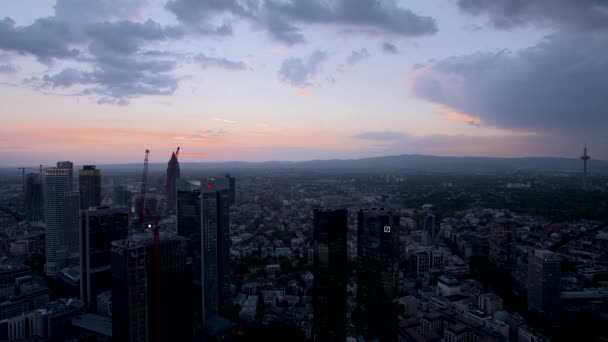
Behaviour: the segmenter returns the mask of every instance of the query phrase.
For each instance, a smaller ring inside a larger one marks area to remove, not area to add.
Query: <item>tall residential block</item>
[[[359,210],[358,215],[358,262],[357,269],[358,285],[357,290],[358,308],[360,315],[359,334],[363,336],[366,340],[395,341],[397,337],[397,313],[392,303],[398,294],[398,283],[399,239],[398,235],[399,223],[399,215],[389,210],[377,208]]]
[[[74,265],[78,262],[78,243],[79,211],[80,206],[79,193],[72,191],[72,185],[70,181],[71,171],[70,169],[49,168],[44,171],[44,213],[46,224],[46,273],[51,276],[55,275],[63,268],[67,266]]]
[[[80,202],[81,200],[80,209],[85,210],[91,207],[96,207],[101,205],[101,175],[100,170],[93,165],[84,165],[82,170],[79,171],[79,180]]]
[[[313,308],[314,312],[313,331],[315,341],[344,341],[346,337],[346,315],[347,293],[346,284],[347,276],[346,272],[347,254],[347,209],[332,210],[322,209],[316,209],[314,213],[313,247],[314,251],[313,264],[314,275],[313,286]]]

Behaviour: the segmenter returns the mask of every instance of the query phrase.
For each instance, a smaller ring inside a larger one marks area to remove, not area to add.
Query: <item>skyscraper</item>
[[[490,227],[489,251],[488,260],[494,265],[500,268],[514,266],[515,262],[515,231],[511,223],[504,221],[492,221]]]
[[[80,297],[90,311],[95,311],[96,296],[102,292],[111,289],[112,272],[111,269],[111,241],[126,239],[128,233],[129,217],[129,213],[127,209],[110,209],[109,208],[91,208],[81,211],[80,238]]]
[[[147,231],[142,233],[134,234],[127,239],[112,242],[112,286],[113,306],[112,310],[113,320],[112,328],[114,341],[190,341],[192,336],[191,321],[191,313],[189,309],[190,292],[190,270],[186,260],[185,239],[168,232],[160,232],[160,272],[157,284],[154,275],[154,245],[152,231]],[[161,299],[158,303],[154,300],[155,286],[160,286]],[[154,320],[158,311],[160,311],[160,321],[162,325],[159,330]],[[161,337],[156,333],[161,331]]]
[[[173,152],[167,167],[166,180],[167,209],[173,212],[176,208],[176,180],[180,178],[180,171],[179,162],[177,156],[175,152]],[[179,154],[179,147],[177,151]]]
[[[236,181],[235,177],[230,175],[230,173],[227,173],[226,176],[229,182],[230,194],[230,205],[234,205],[236,202]]]
[[[360,315],[359,332],[366,340],[395,341],[397,332],[397,313],[393,306],[392,301],[397,295],[398,287],[399,216],[391,211],[380,208],[359,210],[358,215],[358,285],[357,289],[358,307]]]
[[[68,173],[69,180],[70,192],[73,188],[73,163],[70,161],[58,161],[57,164],[57,168],[60,169],[65,169],[69,170],[69,175]]]
[[[25,182],[26,182],[25,187],[26,217],[27,221],[31,223],[36,222],[42,222],[44,217],[43,214],[43,191],[42,180],[40,175],[36,173],[31,173],[27,175]]]
[[[70,180],[71,170],[67,169],[49,168],[44,171],[44,213],[46,224],[46,273],[52,276],[56,275],[62,268],[68,266],[68,258],[76,252],[77,255],[78,245],[79,196],[78,192],[71,192],[72,188]]]
[[[79,171],[79,187],[81,204],[80,205],[80,210],[85,210],[91,207],[96,207],[101,205],[101,175],[100,170],[93,165],[84,165],[82,170]]]
[[[427,246],[431,246],[435,244],[436,240],[436,235],[435,215],[431,214],[427,214],[422,220],[422,224],[423,230],[421,239],[422,245]]]
[[[201,205],[200,196],[201,190],[200,181],[196,180],[192,180],[178,179],[176,183],[177,204],[176,207],[177,229],[177,234],[184,237],[190,238],[193,242],[198,241],[198,245],[197,248],[200,248],[201,221]]]
[[[115,207],[130,207],[131,205],[131,201],[132,195],[125,187],[121,185],[118,185],[113,187],[112,192],[112,206]]]
[[[528,309],[531,314],[537,318],[552,320],[556,319],[559,315],[560,305],[561,264],[561,258],[556,254],[550,251],[544,250],[534,250],[534,253],[528,257]]]
[[[231,310],[230,281],[229,277],[230,273],[229,265],[230,265],[229,207],[230,195],[229,181],[225,178],[211,178],[202,180],[201,185],[201,253],[202,275],[202,321],[204,322],[213,315],[228,316]]]
[[[329,210],[316,209],[314,213],[314,231],[313,235],[314,243],[314,257],[313,266],[314,270],[313,293],[313,308],[314,312],[313,331],[316,341],[344,341],[346,337],[346,306],[347,298],[346,294],[347,230],[347,209]]]

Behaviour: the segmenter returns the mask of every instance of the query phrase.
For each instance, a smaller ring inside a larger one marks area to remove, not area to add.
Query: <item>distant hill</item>
[[[352,171],[357,172],[391,170],[398,171],[459,172],[500,172],[527,171],[552,172],[580,172],[582,168],[582,162],[578,159],[545,157],[507,158],[481,157],[447,157],[423,155],[399,155],[354,159],[313,160],[297,162],[281,161],[255,162],[214,162],[180,163],[181,170],[186,173],[205,170],[226,172],[275,170],[279,171]],[[608,160],[589,160],[589,174],[608,173]],[[100,168],[109,171],[133,171],[141,169],[141,164],[114,164],[112,165],[99,165]],[[167,164],[155,163],[149,165],[150,171],[155,172],[164,172]]]

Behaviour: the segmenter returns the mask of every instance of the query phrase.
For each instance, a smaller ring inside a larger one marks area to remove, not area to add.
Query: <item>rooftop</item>
[[[112,322],[111,318],[106,317],[94,314],[89,313],[72,318],[72,325],[85,329],[89,330],[108,336],[112,336]]]
[[[221,335],[226,332],[235,327],[235,323],[220,316],[216,315],[212,315],[202,324],[200,326],[203,332],[208,335],[215,336]]]

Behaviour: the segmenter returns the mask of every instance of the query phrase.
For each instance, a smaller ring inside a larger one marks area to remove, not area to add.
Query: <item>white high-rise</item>
[[[80,205],[78,192],[72,192],[72,169],[50,168],[44,171],[44,212],[46,223],[46,273],[51,276],[56,275],[63,268],[74,264],[78,259],[77,255],[78,251],[78,239],[79,209]]]

